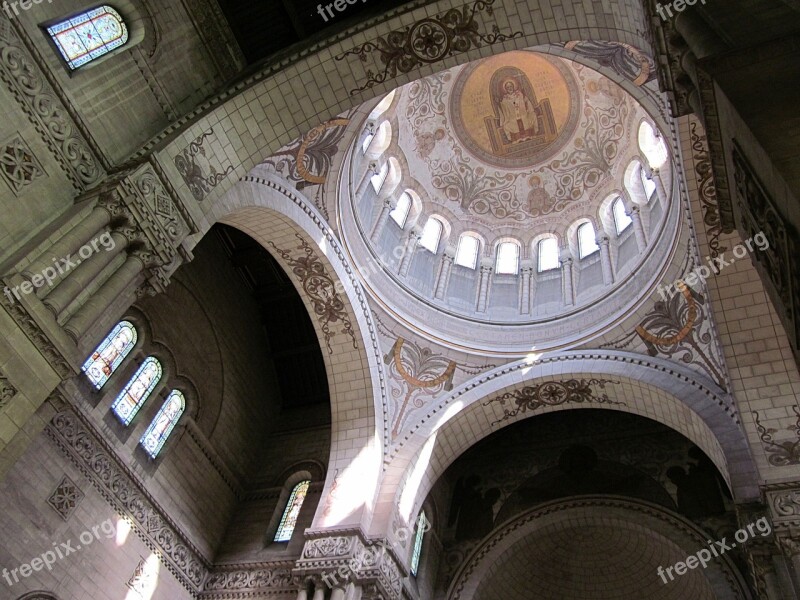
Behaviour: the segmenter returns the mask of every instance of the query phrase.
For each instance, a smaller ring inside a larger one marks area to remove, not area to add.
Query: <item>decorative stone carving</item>
[[[782,320],[794,347],[800,347],[800,263],[797,259],[797,234],[787,223],[775,203],[761,184],[754,170],[739,147],[735,146],[733,153],[734,175],[734,184],[741,221],[742,235],[752,237],[761,231],[769,242],[769,247],[752,255],[755,263],[776,306],[776,311]]]
[[[18,390],[13,386],[5,375],[0,371],[0,410],[18,393]]]
[[[13,192],[17,194],[36,179],[45,175],[43,167],[22,137],[18,134],[5,142],[0,149],[0,173]]]
[[[48,499],[47,501],[53,508],[66,522],[85,496],[84,494],[70,478],[66,474],[55,490]]]
[[[317,318],[329,353],[333,352],[331,341],[338,332],[351,337],[353,348],[358,349],[358,344],[354,329],[334,281],[322,261],[314,250],[304,238],[296,234],[300,244],[295,249],[300,250],[304,253],[293,257],[288,250],[280,249],[272,242],[268,243],[283,259],[300,282],[312,305],[314,314]],[[341,323],[341,329],[337,332],[332,331],[331,325]]]
[[[363,587],[374,586],[375,592],[388,600],[399,600],[402,592],[402,579],[404,573],[396,556],[388,544],[382,540],[367,540],[358,529],[353,531],[339,531],[329,537],[322,532],[307,534],[307,540],[301,558],[296,562],[295,574],[301,578],[312,576],[320,578],[329,585],[335,585],[340,582],[351,581]]]
[[[97,490],[115,509],[120,515],[130,518],[137,534],[150,549],[159,553],[162,561],[183,585],[191,591],[199,591],[207,573],[207,564],[200,552],[183,535],[167,514],[141,486],[130,471],[125,467],[98,434],[70,407],[56,397],[52,402],[59,411],[45,428],[46,433],[88,479]]]
[[[303,550],[303,558],[314,559],[346,556],[351,554],[354,538],[344,537],[327,537],[323,538],[309,540]]]
[[[141,558],[131,577],[126,584],[129,588],[138,594],[143,595],[152,583],[155,576],[153,573],[148,571],[146,567],[146,560]]]
[[[260,590],[295,592],[301,583],[299,578],[292,573],[293,562],[289,561],[282,562],[227,566],[209,574],[203,586],[204,593],[203,598],[214,597],[216,595],[209,596],[206,592],[241,591],[246,591],[250,592]]]
[[[61,379],[66,379],[73,376],[75,372],[59,349],[53,344],[49,337],[42,329],[32,315],[19,303],[9,299],[5,294],[0,294],[0,305],[13,319]],[[4,282],[0,281],[1,285],[8,285]]]
[[[366,72],[366,80],[363,85],[350,91],[353,95],[426,64],[435,63],[459,53],[523,36],[521,31],[508,34],[501,33],[497,24],[493,25],[491,34],[480,31],[483,27],[476,17],[480,13],[492,16],[494,0],[476,0],[471,5],[466,4],[460,9],[454,8],[435,16],[422,19],[403,29],[395,31],[336,56],[335,60],[340,61],[351,55],[357,56],[360,61],[366,63],[368,56],[377,52],[377,58],[383,66],[382,72],[375,73],[370,68]]]
[[[0,29],[0,78],[33,124],[76,189],[83,190],[98,182],[103,174],[98,158],[99,154],[85,132],[81,131],[81,125],[67,98],[49,84],[45,71],[50,67],[43,65],[40,57],[31,53],[30,48],[34,48],[33,44],[26,44],[19,37],[25,33],[15,22]]]

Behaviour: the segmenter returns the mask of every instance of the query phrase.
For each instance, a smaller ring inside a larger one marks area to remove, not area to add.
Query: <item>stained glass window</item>
[[[103,5],[47,27],[47,31],[58,48],[67,64],[73,70],[94,60],[125,44],[128,40],[128,31],[123,19],[118,12],[109,6]]]
[[[596,242],[596,236],[595,231],[591,223],[584,223],[578,227],[577,233],[578,241],[579,257],[582,259],[600,250]]]
[[[515,242],[503,242],[497,246],[496,265],[496,274],[510,274],[517,275],[519,268],[520,248]]]
[[[173,390],[170,394],[154,419],[142,437],[140,442],[144,448],[153,459],[157,456],[178,422],[185,409],[185,397],[179,390]]]
[[[555,238],[545,238],[538,242],[538,272],[542,272],[559,268],[560,264],[559,259],[559,252],[558,243]]]
[[[294,531],[301,508],[307,494],[310,484],[310,480],[304,480],[296,485],[293,489],[288,501],[274,539],[275,542],[284,542],[290,540]]]
[[[632,224],[632,219],[626,212],[622,198],[617,198],[612,205],[612,210],[617,234],[620,234]]]
[[[423,544],[424,534],[427,528],[427,519],[423,510],[419,516],[415,538],[411,563],[411,574],[416,577],[420,562],[422,546]]]
[[[126,426],[131,422],[141,407],[150,395],[160,379],[162,374],[162,367],[158,360],[153,357],[148,357],[142,364],[112,405],[112,410]]]
[[[82,370],[97,390],[101,389],[137,342],[137,331],[129,321],[122,321],[112,330],[91,355],[87,359],[83,365]]]

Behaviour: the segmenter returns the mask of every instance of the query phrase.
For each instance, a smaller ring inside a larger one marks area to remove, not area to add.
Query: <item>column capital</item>
[[[324,532],[307,532],[305,545],[300,558],[296,561],[293,573],[301,577],[311,576],[332,588],[345,589],[348,582],[353,582],[362,586],[374,586],[386,600],[400,600],[402,592],[402,579],[406,574],[403,565],[387,540],[379,539],[367,539],[359,529]]]

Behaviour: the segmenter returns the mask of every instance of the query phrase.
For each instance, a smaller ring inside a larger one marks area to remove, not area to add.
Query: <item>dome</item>
[[[367,290],[392,313],[429,338],[457,340],[454,345],[487,351],[498,334],[497,326],[517,325],[512,332],[502,331],[511,355],[573,343],[597,332],[647,293],[675,243],[678,217],[671,201],[673,169],[657,123],[629,93],[604,75],[579,63],[547,53],[530,50],[509,52],[450,69],[396,89],[365,116],[361,136],[354,140],[346,164],[339,214],[346,243]],[[606,307],[601,313],[594,309],[602,299]],[[659,169],[649,161],[659,156]]]

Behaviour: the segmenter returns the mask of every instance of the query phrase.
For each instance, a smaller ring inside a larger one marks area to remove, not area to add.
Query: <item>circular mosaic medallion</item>
[[[580,93],[574,77],[558,58],[529,51],[514,51],[479,61],[466,66],[457,77],[450,100],[449,109],[456,136],[471,154],[487,164],[500,168],[519,169],[534,166],[552,157],[562,149],[575,133],[580,113]]]

